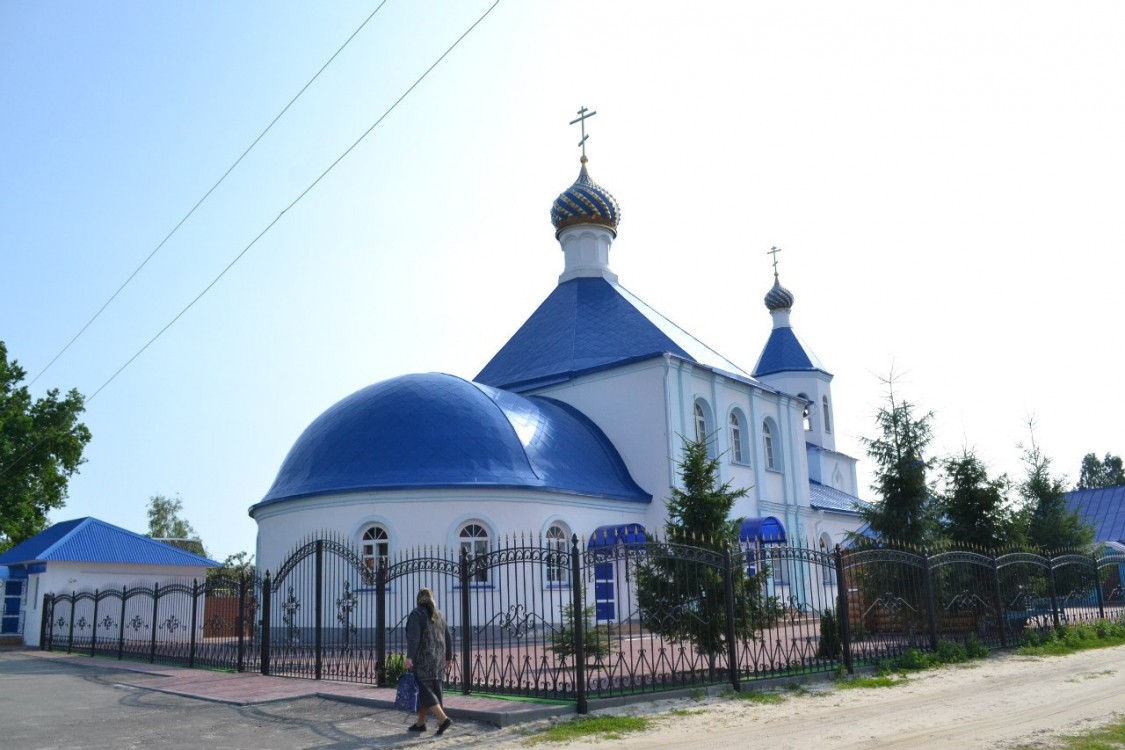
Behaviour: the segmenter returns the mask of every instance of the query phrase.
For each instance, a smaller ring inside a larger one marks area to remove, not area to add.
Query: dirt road
[[[697,748],[701,750],[778,750],[818,748],[926,748],[956,750],[979,748],[1050,747],[1051,737],[1078,732],[1125,715],[1125,646],[1060,657],[1031,658],[1009,654],[970,664],[911,675],[906,684],[888,688],[837,690],[828,685],[812,685],[810,694],[794,694],[780,704],[770,705],[719,697],[702,701],[662,702],[619,709],[614,713],[660,716],[655,730],[597,744],[602,748]],[[507,750],[523,746],[510,729],[488,740],[489,750]],[[590,749],[590,742],[540,746],[559,750]]]

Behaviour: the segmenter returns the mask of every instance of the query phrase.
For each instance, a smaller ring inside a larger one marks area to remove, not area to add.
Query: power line
[[[238,254],[210,283],[100,386],[83,402],[87,405],[135,360],[169,329],[211,289],[282,217],[300,201],[378,126],[489,14],[499,4],[500,0],[495,0],[491,6],[437,58],[433,64],[365,131],[292,201],[249,243]],[[27,449],[9,465],[0,470],[0,475],[5,474],[16,466],[44,440],[42,440]]]
[[[388,1],[382,0],[372,13],[360,24],[344,42],[255,139],[160,242],[85,324],[70,340],[27,385],[34,385],[92,324],[179,229],[195,212],[272,128],[276,123],[301,96]]]
[[[501,0],[495,0],[491,7],[465,31],[394,103],[311,183],[270,222],[206,287],[95,391],[86,400],[87,405],[123,371],[206,294],[268,231],[282,219],[286,212],[290,210],[345,158],[386,118],[473,29],[486,18]]]

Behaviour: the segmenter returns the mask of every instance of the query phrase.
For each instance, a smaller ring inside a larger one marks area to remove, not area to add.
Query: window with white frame
[[[708,433],[705,413],[702,403],[697,400],[694,405],[694,415],[695,437],[695,442],[703,442],[707,439]]]
[[[568,532],[561,524],[550,525],[545,537],[547,551],[546,564],[546,576],[548,584],[563,585],[569,583],[569,568],[566,564],[568,545]]]
[[[766,468],[773,470],[777,470],[777,464],[775,456],[773,433],[769,420],[766,420],[762,426],[763,448]]]
[[[739,409],[735,409],[730,412],[729,421],[731,460],[735,463],[744,464],[749,464],[749,452],[747,442],[747,434],[744,417]]]
[[[463,525],[459,532],[459,549],[474,557],[484,556],[489,550],[489,534],[487,529],[481,524],[477,522],[470,522]],[[475,571],[472,583],[488,583],[488,571],[482,569]]]
[[[822,396],[822,406],[824,429],[826,433],[831,433],[831,422],[829,408],[829,402],[827,396]]]
[[[364,529],[361,538],[361,551],[364,563],[368,569],[374,571],[379,567],[380,563],[387,564],[389,556],[389,534],[383,526],[375,524]]]

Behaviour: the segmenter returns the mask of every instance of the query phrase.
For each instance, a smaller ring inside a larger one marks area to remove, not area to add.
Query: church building
[[[585,540],[656,532],[663,537],[669,488],[677,484],[684,439],[706,440],[720,467],[720,481],[748,490],[732,513],[742,519],[742,539],[833,546],[859,526],[856,459],[836,451],[831,374],[797,336],[790,321],[795,296],[779,283],[775,256],[773,284],[763,300],[774,325],[753,371],[745,371],[640,300],[609,267],[621,215],[617,200],[588,174],[583,132],[583,152],[578,179],[555,199],[550,216],[563,255],[563,270],[553,291],[471,380],[445,373],[407,374],[370,385],[342,399],[312,422],[296,441],[265,496],[248,510],[258,525],[257,561],[261,569],[275,570],[297,544],[320,529],[352,538],[369,562],[422,544],[482,551],[503,535],[533,535],[563,545],[575,533]]]

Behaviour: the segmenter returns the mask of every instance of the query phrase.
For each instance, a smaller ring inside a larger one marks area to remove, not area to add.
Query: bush
[[[839,622],[834,610],[830,608],[823,611],[820,621],[820,639],[816,657],[826,659],[835,659],[839,657],[841,652],[841,642],[839,630]]]
[[[396,685],[399,678],[405,671],[405,655],[401,653],[393,653],[388,655],[385,666],[387,685]]]
[[[608,624],[600,624],[595,627],[591,625],[594,615],[594,607],[590,606],[583,609],[585,659],[600,661],[611,653],[612,630]],[[565,659],[575,656],[574,641],[575,616],[573,606],[566,606],[563,612],[563,625],[551,634],[548,649],[557,657]]]

